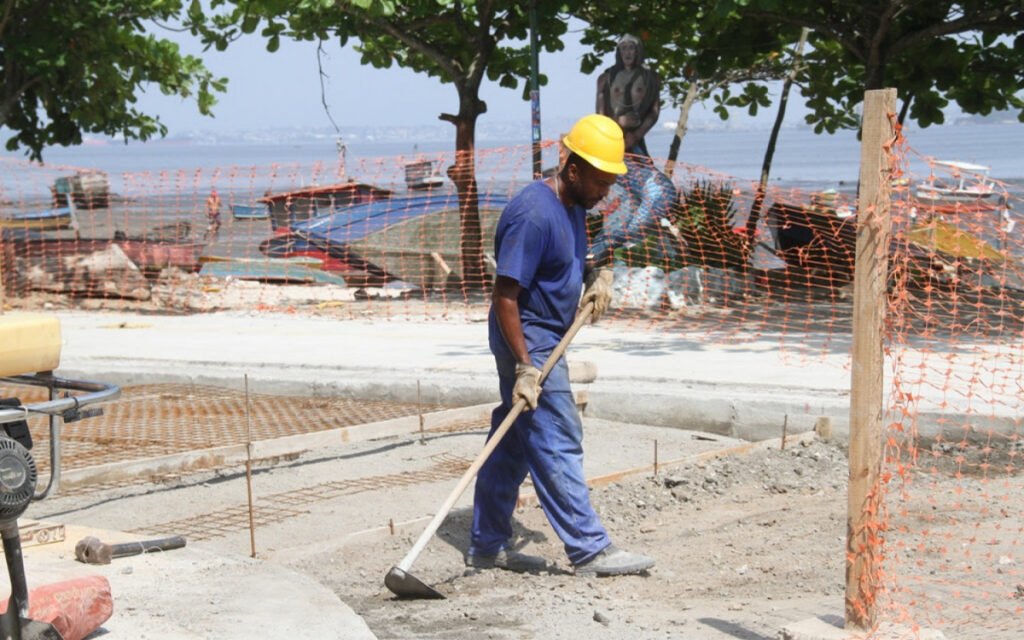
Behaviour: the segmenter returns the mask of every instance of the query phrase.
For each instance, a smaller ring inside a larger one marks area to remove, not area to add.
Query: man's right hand
[[[540,370],[530,364],[517,363],[516,368],[516,381],[512,391],[512,400],[514,404],[520,399],[524,399],[530,409],[536,409],[538,405],[538,399],[540,392]]]

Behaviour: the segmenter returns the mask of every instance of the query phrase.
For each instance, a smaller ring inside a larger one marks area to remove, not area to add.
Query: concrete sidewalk
[[[146,382],[187,382],[242,389],[246,375],[253,392],[292,395],[322,395],[410,402],[421,401],[463,406],[497,401],[497,381],[488,347],[486,317],[448,321],[414,318],[377,321],[260,313],[225,312],[200,315],[168,316],[116,313],[59,312],[65,337],[61,374],[128,385]],[[596,418],[705,431],[755,441],[778,436],[785,422],[791,432],[810,430],[821,415],[830,417],[837,436],[849,434],[850,340],[846,335],[819,333],[785,335],[736,331],[712,335],[708,329],[657,326],[619,320],[584,327],[568,350],[570,363],[587,371],[576,375],[577,389],[588,391],[587,415]],[[907,346],[888,356],[884,371],[887,380],[900,366],[904,377],[902,390],[915,393],[916,427],[922,436],[948,432],[960,439],[967,421],[975,430],[1014,433],[1022,407],[1006,398],[986,398],[947,387],[999,366],[1008,354],[999,345],[953,345],[954,352],[941,351],[942,345],[928,344],[922,350]]]
[[[75,560],[75,544],[85,536],[94,536],[109,544],[139,540],[139,536],[89,527],[66,525],[64,541],[23,548],[24,561],[29,590],[82,577],[100,575],[109,581],[114,599],[114,614],[101,627],[102,638],[118,639],[203,640],[216,638],[225,640],[253,638],[256,629],[261,638],[318,638],[344,640],[373,640],[375,636],[362,619],[326,587],[307,577],[274,564],[237,556],[220,555],[192,547],[119,559],[108,565],[88,565]],[[10,589],[5,583],[0,596],[7,597]]]
[[[417,400],[417,385],[423,401],[463,406],[495,401],[497,381],[487,343],[486,322],[400,320],[374,321],[231,312],[203,315],[167,316],[59,312],[65,337],[60,374],[129,385],[145,382],[189,382],[241,389],[246,375],[253,392],[301,395],[332,395],[408,402]],[[848,346],[836,342],[829,351],[815,345],[791,344],[782,349],[776,336],[734,336],[727,342],[710,343],[702,333],[674,333],[621,323],[591,325],[580,331],[569,350],[569,361],[590,371],[582,377],[594,381],[577,387],[589,391],[588,415],[600,418],[708,431],[749,440],[777,437],[785,420],[793,431],[812,428],[818,416],[829,415],[839,433],[845,432],[849,385]]]

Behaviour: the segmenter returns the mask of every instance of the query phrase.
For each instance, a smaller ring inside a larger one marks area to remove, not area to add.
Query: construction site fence
[[[495,265],[493,233],[503,207],[535,177],[531,147],[478,149],[468,161],[476,171],[459,173],[454,153],[375,158],[328,164],[245,166],[108,175],[88,168],[43,166],[5,159],[0,177],[4,308],[12,309],[122,309],[172,313],[230,310],[456,322],[477,321],[487,312]],[[913,141],[901,138],[889,148],[892,239],[889,245],[884,348],[886,367],[881,506],[875,519],[878,592],[870,595],[881,619],[914,629],[935,628],[952,637],[1018,637],[1024,617],[1024,484],[1021,472],[1021,401],[1024,390],[1024,230],[1021,186],[994,180],[979,166],[938,161],[914,150]],[[689,164],[630,157],[629,172],[587,217],[590,251],[615,272],[613,302],[603,324],[690,335],[706,349],[746,344],[775,345],[795,367],[849,365],[858,208],[857,183],[766,185]],[[542,166],[550,171],[560,161],[557,144],[544,143]]]

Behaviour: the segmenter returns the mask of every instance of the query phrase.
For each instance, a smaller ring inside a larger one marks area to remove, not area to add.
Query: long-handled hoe
[[[418,598],[445,599],[444,595],[409,573],[410,568],[444,520],[451,509],[477,474],[479,470],[518,417],[526,407],[526,400],[520,399],[516,403],[454,488],[412,548],[398,565],[392,567],[385,576],[385,586],[397,596],[401,598]],[[554,349],[541,370],[540,383],[545,381],[550,371],[560,359],[568,345],[593,313],[593,303],[588,303],[580,312],[566,334]]]

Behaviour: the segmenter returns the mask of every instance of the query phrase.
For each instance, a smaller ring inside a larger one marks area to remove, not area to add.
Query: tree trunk
[[[441,119],[451,121],[456,129],[456,152],[454,165],[448,169],[449,178],[455,183],[458,193],[460,217],[460,253],[461,259],[462,289],[464,293],[473,290],[483,290],[487,288],[484,266],[482,229],[480,220],[477,181],[475,174],[475,126],[478,115],[485,110],[485,105],[474,96],[460,96],[461,109],[457,116],[442,114]]]
[[[908,115],[909,111],[913,98],[913,94],[909,94],[904,100],[898,117],[898,123],[901,127],[904,124],[906,116]]]
[[[680,113],[674,136],[670,147],[669,156],[666,162],[664,172],[669,177],[673,176],[674,169],[683,137],[686,136],[689,113],[692,107],[700,90],[700,79],[695,77],[690,83],[685,97],[680,109]]]
[[[761,212],[766,195],[766,191],[769,179],[771,165],[780,129],[783,122],[787,106],[789,94],[798,72],[803,50],[809,34],[809,29],[803,28],[795,50],[793,64],[783,84],[779,101],[779,106],[766,149],[761,172],[759,184],[746,224],[745,230],[751,250],[750,255],[754,255],[752,249]]]

